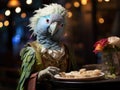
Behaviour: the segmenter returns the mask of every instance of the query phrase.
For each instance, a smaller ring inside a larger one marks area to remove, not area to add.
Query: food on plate
[[[91,70],[87,70],[84,68],[83,68],[78,71],[72,71],[68,73],[64,72],[60,72],[59,75],[59,76],[66,79],[76,79],[79,78],[77,79],[82,78],[87,78],[96,77],[100,76],[102,72],[100,71],[102,70],[97,69]]]

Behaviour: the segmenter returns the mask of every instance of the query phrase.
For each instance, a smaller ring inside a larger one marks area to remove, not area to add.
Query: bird
[[[70,56],[69,51],[66,46],[62,43],[61,38],[63,36],[64,32],[65,22],[67,14],[67,10],[61,5],[56,3],[52,3],[48,5],[45,4],[43,8],[40,8],[33,13],[35,13],[30,19],[30,24],[28,25],[30,28],[30,32],[31,30],[33,31],[33,35],[36,36],[36,40],[35,41],[27,42],[21,50],[20,53],[21,58],[22,62],[20,70],[20,77],[18,83],[17,89],[15,90],[26,90],[27,87],[27,90],[36,90],[36,81],[42,81],[43,79],[47,79],[52,77],[56,74],[60,72],[64,72],[68,71],[71,66],[74,65],[74,66],[76,65],[71,63],[74,63],[70,61]],[[31,83],[32,81],[32,85]]]

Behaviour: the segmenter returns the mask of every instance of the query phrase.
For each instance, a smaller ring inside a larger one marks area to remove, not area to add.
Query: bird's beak
[[[50,35],[54,35],[57,30],[58,24],[58,22],[53,22],[50,26],[48,30],[49,32],[50,33],[52,34]]]

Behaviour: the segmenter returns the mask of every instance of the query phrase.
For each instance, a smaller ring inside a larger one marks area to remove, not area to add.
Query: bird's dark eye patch
[[[49,19],[46,19],[46,22],[49,23]]]

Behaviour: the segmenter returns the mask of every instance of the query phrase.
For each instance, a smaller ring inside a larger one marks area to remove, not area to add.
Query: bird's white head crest
[[[44,8],[40,8],[37,10],[35,10],[35,14],[36,13],[33,17],[30,18],[30,22],[29,26],[31,29],[29,30],[35,30],[38,20],[43,16],[45,16],[53,14],[60,14],[61,16],[65,16],[66,14],[66,9],[59,4],[53,3],[49,5],[45,5],[45,7]]]

